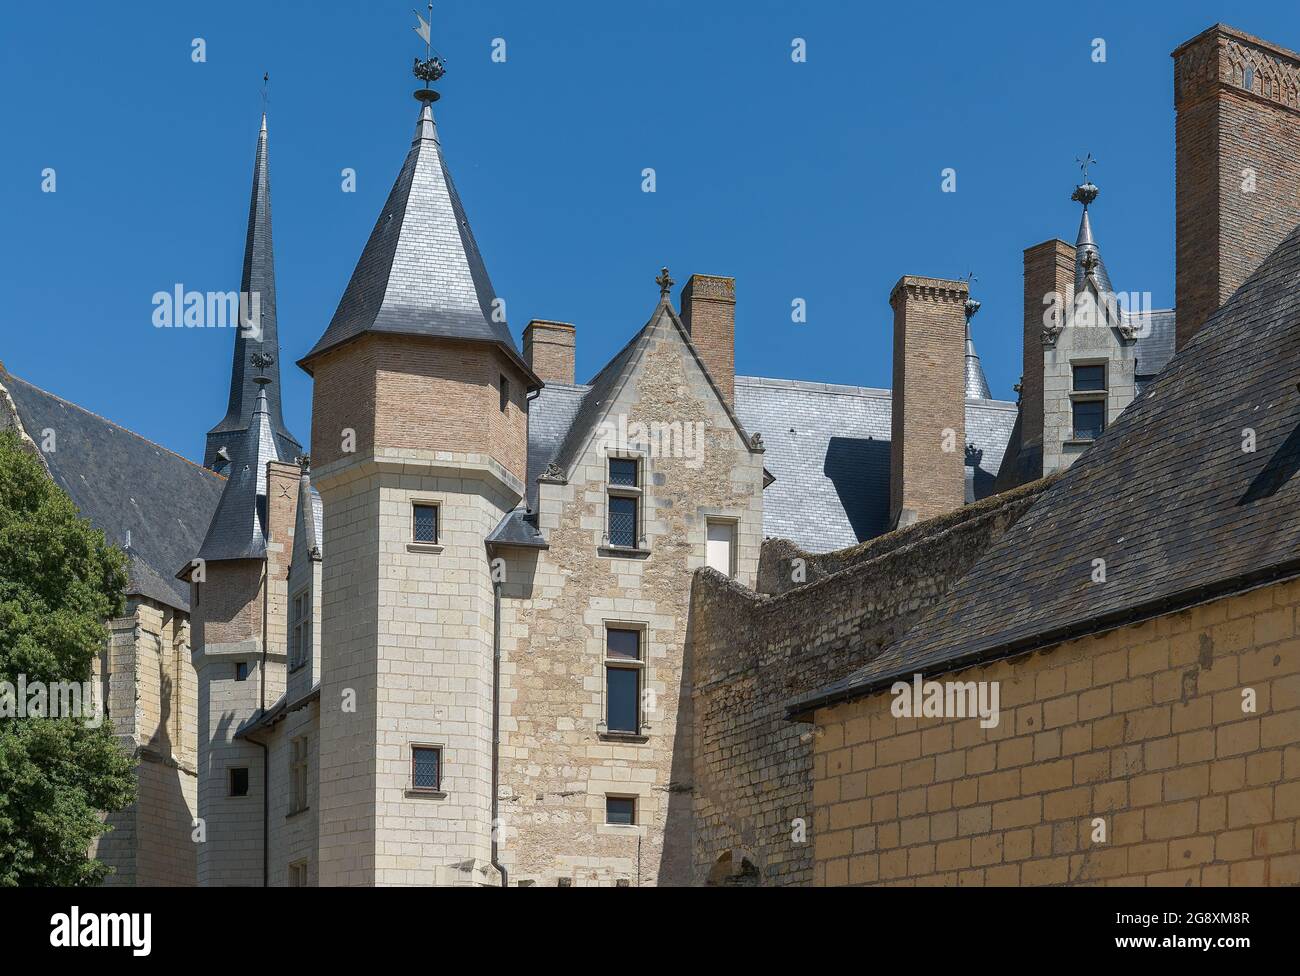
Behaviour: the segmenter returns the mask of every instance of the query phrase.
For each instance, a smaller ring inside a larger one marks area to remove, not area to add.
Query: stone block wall
[[[695,830],[691,880],[703,884],[725,861],[724,880],[742,869],[746,859],[757,869],[760,884],[807,884],[813,877],[813,736],[807,726],[786,720],[786,705],[800,694],[843,676],[869,659],[943,595],[1051,482],[1045,479],[838,553],[804,554],[783,540],[765,542],[761,582],[774,596],[760,595],[709,570],[696,573],[692,593],[690,630],[694,725],[693,793]],[[807,842],[796,841],[797,819],[805,824]],[[798,568],[809,581],[803,585],[789,584]]]
[[[816,711],[816,726],[804,726],[816,747],[813,788],[816,884],[1021,885],[1095,884],[1193,886],[1300,885],[1300,640],[1295,633],[1300,581],[1277,584],[1032,654],[946,675],[944,680],[999,682],[1000,721],[988,730],[973,719],[896,718],[888,691]]]

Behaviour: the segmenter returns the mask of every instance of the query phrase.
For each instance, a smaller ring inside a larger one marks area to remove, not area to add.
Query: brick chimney
[[[1176,343],[1180,349],[1300,221],[1300,55],[1218,23],[1173,51],[1176,123]]]
[[[1024,250],[1023,347],[1023,366],[1021,384],[1021,470],[1034,478],[1042,475],[1044,416],[1044,359],[1042,335],[1046,323],[1045,315],[1055,307],[1057,314],[1065,314],[1073,300],[1076,269],[1076,247],[1054,238]],[[1058,305],[1055,299],[1056,295],[1062,296]]]
[[[890,303],[894,311],[894,337],[891,461],[891,525],[899,527],[956,509],[965,502],[965,384],[964,377],[965,323],[964,304],[969,294],[966,282],[904,275],[891,292]]]
[[[682,322],[691,334],[692,341],[729,407],[734,403],[735,282],[733,277],[695,274],[688,279],[681,292],[680,301]]]
[[[575,379],[576,328],[572,324],[554,321],[533,319],[524,330],[524,358],[536,374],[546,383],[574,385]]]

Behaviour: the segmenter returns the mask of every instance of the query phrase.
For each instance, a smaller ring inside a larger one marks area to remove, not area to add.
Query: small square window
[[[609,463],[609,484],[615,486],[636,487],[638,483],[638,460],[632,459],[610,458]]]
[[[413,504],[413,541],[423,543],[438,543],[438,525],[439,515],[438,506],[427,504]]]
[[[635,661],[640,659],[639,647],[640,643],[640,630],[608,628],[607,633],[607,657]]]
[[[510,386],[508,378],[501,374],[499,381],[499,410],[506,413],[510,400]]]
[[[606,823],[616,825],[634,825],[636,821],[635,817],[636,799],[631,797],[623,797],[607,796],[606,805]]]
[[[572,880],[573,879],[569,878],[562,877],[557,879],[557,887],[572,887]]]
[[[412,790],[436,792],[441,790],[441,749],[436,747],[414,746],[412,750]]]
[[[245,767],[239,767],[229,769],[229,796],[234,797],[244,797],[248,795],[249,787],[249,770]]]
[[[235,681],[243,681],[247,680],[248,674],[248,662],[235,662]]]
[[[1073,365],[1073,391],[1078,392],[1106,391],[1106,369],[1104,364],[1095,364],[1093,365]]]

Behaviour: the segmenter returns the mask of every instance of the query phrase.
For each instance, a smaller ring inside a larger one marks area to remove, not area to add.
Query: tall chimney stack
[[[1218,23],[1174,50],[1174,99],[1176,111],[1176,346],[1181,348],[1300,221],[1300,55]]]
[[[890,303],[894,312],[894,336],[891,459],[891,525],[899,527],[956,509],[965,502],[965,303],[968,296],[967,282],[904,275],[891,292]]]
[[[1064,315],[1073,303],[1076,268],[1076,247],[1054,238],[1024,250],[1023,341],[1023,363],[1020,398],[1021,445],[1019,462],[1022,477],[1032,480],[1043,475],[1044,411],[1044,350],[1042,337],[1048,313]]]
[[[533,319],[526,327],[524,333],[524,359],[544,383],[573,385],[575,381],[576,330],[574,325],[561,322]]]
[[[683,287],[680,298],[681,318],[710,374],[729,407],[734,404],[735,282],[733,277],[693,274]]]

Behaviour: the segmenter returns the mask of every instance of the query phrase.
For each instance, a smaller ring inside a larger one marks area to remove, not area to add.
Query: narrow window
[[[248,662],[235,662],[235,681],[245,681],[248,676]]]
[[[249,781],[249,770],[245,767],[229,769],[229,796],[234,797],[244,797],[248,795]]]
[[[438,506],[429,504],[418,504],[413,504],[413,541],[423,543],[438,543]]]
[[[606,694],[607,704],[606,727],[611,733],[640,734],[640,704],[644,663],[641,652],[641,630],[608,628],[607,632],[606,661]]]
[[[572,887],[572,879],[570,878],[562,877],[557,879],[557,887]]]
[[[510,386],[508,378],[501,374],[499,381],[499,410],[506,413],[510,400]]]
[[[636,800],[632,797],[626,797],[606,796],[606,823],[617,825],[634,825],[636,821],[635,814]]]
[[[706,559],[708,566],[729,577],[735,575],[735,546],[736,522],[710,519],[707,523]]]
[[[290,664],[291,669],[296,669],[304,665],[310,657],[311,649],[311,638],[310,591],[304,591],[294,597],[292,615],[291,659]]]
[[[640,478],[639,463],[637,459],[611,458],[609,462],[608,492],[608,541],[610,546],[633,549],[637,547],[640,503]]]
[[[290,777],[290,813],[296,813],[307,809],[308,781],[308,738],[304,736],[291,740]]]
[[[438,793],[441,789],[441,748],[415,745],[412,749],[412,790]]]
[[[288,882],[290,887],[307,887],[307,862],[303,861],[299,861],[289,865],[289,880]]]
[[[1073,440],[1094,440],[1104,431],[1106,418],[1106,366],[1102,364],[1087,364],[1072,366],[1072,392],[1071,399]]]

